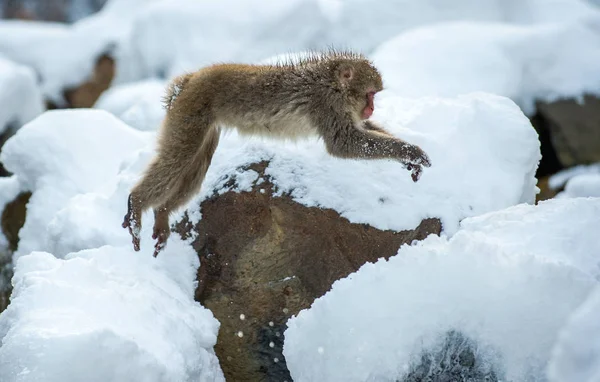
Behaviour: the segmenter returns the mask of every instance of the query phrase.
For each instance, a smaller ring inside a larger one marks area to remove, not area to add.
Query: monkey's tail
[[[162,100],[163,106],[166,110],[170,110],[172,107],[174,102],[184,89],[192,76],[193,75],[189,73],[177,77],[170,83],[164,96]]]

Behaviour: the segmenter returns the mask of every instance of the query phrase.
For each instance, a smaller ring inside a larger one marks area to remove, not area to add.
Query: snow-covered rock
[[[520,381],[546,381],[546,368],[558,333],[574,310],[584,301],[588,293],[598,284],[600,243],[597,239],[597,228],[600,224],[600,199],[581,199],[551,200],[535,206],[521,205],[463,221],[461,230],[450,238],[432,236],[414,246],[403,246],[395,257],[364,266],[356,273],[335,283],[329,293],[314,302],[311,308],[288,321],[288,329],[285,333],[284,353],[294,381],[396,381],[415,369],[424,356],[436,355],[447,332],[459,332],[473,343],[474,363],[495,373],[499,380]],[[445,367],[434,363],[428,372],[435,374]]]
[[[28,122],[43,112],[44,106],[41,93],[36,81],[35,73],[30,68],[23,66],[2,58],[0,53],[0,106],[0,133],[3,133],[5,129],[10,127],[16,129]]]
[[[63,91],[67,88],[74,87],[84,82],[91,74],[97,58],[104,53],[115,55],[117,62],[121,61],[121,55],[126,54],[120,47],[124,40],[128,38],[134,18],[142,9],[155,0],[109,0],[100,12],[68,26],[56,23],[16,21],[0,21],[0,53],[15,61],[32,67],[39,75],[43,92],[46,97],[60,105],[64,104]]]
[[[600,163],[588,165],[581,165],[566,169],[555,174],[550,177],[548,183],[549,187],[553,190],[564,189],[556,195],[557,198],[570,197],[600,197]]]
[[[526,113],[533,113],[535,100],[551,101],[563,97],[578,97],[585,93],[600,94],[600,67],[594,63],[600,60],[600,13],[594,10],[588,17],[568,22],[523,26],[504,24],[461,22],[430,25],[406,32],[380,45],[372,55],[375,64],[381,70],[386,87],[404,96],[417,97],[428,95],[449,96],[476,91],[484,91],[509,97],[522,107]]]
[[[13,281],[14,288],[10,305],[0,317],[0,381],[43,381],[47,382],[84,381],[225,381],[213,350],[219,325],[210,312],[194,301],[194,281],[199,260],[191,247],[175,238],[168,251],[158,260],[134,254],[130,249],[107,246],[71,254],[64,261],[44,252],[34,252],[18,260]]]
[[[527,25],[574,20],[597,11],[585,1],[576,0],[462,0],[449,2],[445,0],[400,0],[384,2],[375,2],[368,0],[317,0],[331,24],[323,28],[323,40],[333,44],[353,47],[369,54],[380,43],[405,31],[428,24],[435,24],[448,21],[469,21],[492,22]],[[452,36],[441,34],[441,38],[448,42],[452,42]],[[471,55],[465,54],[473,59]]]
[[[68,204],[72,198],[83,198],[87,192],[94,191],[93,198],[103,200],[105,194],[111,194],[118,186],[117,174],[124,160],[135,151],[148,144],[152,136],[132,129],[107,112],[92,110],[48,111],[25,126],[4,145],[0,158],[5,167],[14,174],[18,185],[10,184],[10,188],[34,192],[28,205],[26,222],[19,234],[20,242],[15,257],[28,254],[33,251],[47,251],[51,253],[65,255],[71,251],[61,249],[61,243],[82,235],[89,240],[84,248],[94,248],[109,243],[90,236],[90,225],[96,222],[107,227],[100,231],[108,235],[110,225],[80,205],[73,217],[76,221],[71,229],[52,235],[53,220]],[[97,211],[102,216],[110,215],[111,209],[102,208]]]

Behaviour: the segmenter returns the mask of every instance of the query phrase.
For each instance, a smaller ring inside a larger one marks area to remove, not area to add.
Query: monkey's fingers
[[[417,182],[419,180],[422,173],[422,168],[420,165],[416,165],[410,164],[406,166],[407,170],[411,171],[411,177],[413,181],[413,182]]]

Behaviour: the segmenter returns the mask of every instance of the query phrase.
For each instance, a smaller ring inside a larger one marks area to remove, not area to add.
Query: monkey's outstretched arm
[[[419,178],[422,171],[422,167],[429,167],[431,163],[429,158],[425,152],[417,146],[408,143],[398,138],[392,136],[387,132],[368,121],[364,121],[364,126],[357,126],[352,123],[348,123],[343,126],[336,126],[330,130],[332,133],[323,135],[328,152],[335,156],[345,158],[382,159],[388,158],[397,160],[406,166],[407,169],[411,171],[411,178],[416,182]]]

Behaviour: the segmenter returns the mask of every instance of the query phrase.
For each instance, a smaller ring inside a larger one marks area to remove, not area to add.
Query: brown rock
[[[12,289],[10,284],[10,280],[12,276],[12,264],[11,266],[12,252],[17,249],[18,241],[18,233],[25,221],[26,210],[26,206],[32,193],[27,192],[19,194],[15,200],[7,204],[2,212],[1,223],[2,231],[9,243],[9,247],[7,252],[0,253],[0,313],[8,306],[10,296]]]
[[[378,230],[367,225],[351,223],[333,210],[307,207],[295,202],[289,197],[272,197],[273,185],[268,181],[248,192],[229,192],[212,197],[201,204],[202,220],[194,227],[187,219],[177,224],[176,230],[185,237],[193,230],[199,234],[193,245],[201,258],[196,299],[212,311],[221,324],[216,350],[227,381],[291,381],[282,352],[283,336],[287,319],[301,310],[309,307],[314,300],[327,292],[335,281],[355,271],[365,263],[394,255],[402,244],[422,239],[431,233],[440,234],[441,224],[438,219],[427,219],[412,231],[395,232]],[[264,172],[266,162],[249,166],[267,180]],[[265,193],[260,193],[259,188],[266,189]]]
[[[113,58],[106,54],[102,54],[98,59],[95,66],[93,75],[91,77],[87,82],[75,88],[67,89],[64,93],[65,98],[69,106],[75,108],[88,108],[93,106],[103,92],[109,88],[114,77],[115,73],[115,63]]]
[[[586,95],[581,103],[571,99],[547,103],[541,102],[537,104],[538,116],[542,118],[551,136],[551,140],[559,160],[563,166],[568,167],[573,165],[600,162],[600,99],[593,96]]]

